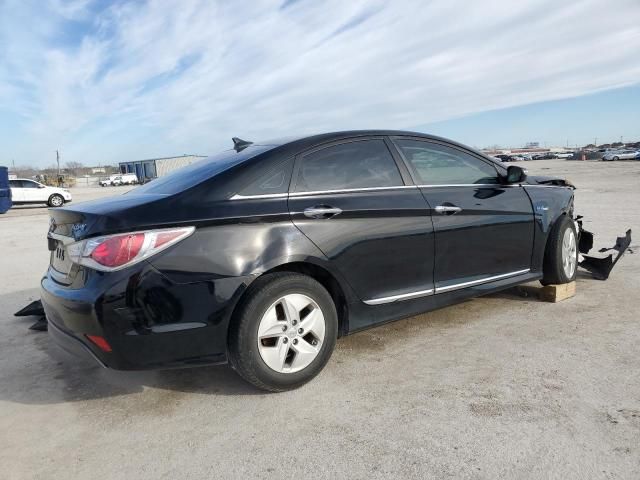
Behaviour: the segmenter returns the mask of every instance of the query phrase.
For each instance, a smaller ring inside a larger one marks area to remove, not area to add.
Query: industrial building
[[[150,159],[125,162],[119,162],[119,169],[120,173],[135,173],[140,184],[151,179],[163,176],[177,169],[191,164],[206,157],[198,155],[184,155],[176,157],[169,157]]]

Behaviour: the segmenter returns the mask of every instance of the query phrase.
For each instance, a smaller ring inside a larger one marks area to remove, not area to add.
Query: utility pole
[[[60,175],[60,161],[59,152],[60,151],[56,150],[57,169],[57,174],[59,178]]]
[[[597,147],[597,137],[595,137],[594,140],[594,146]]]

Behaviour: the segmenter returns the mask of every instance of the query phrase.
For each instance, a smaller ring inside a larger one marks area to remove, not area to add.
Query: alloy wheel
[[[575,272],[577,258],[576,251],[576,239],[574,231],[570,228],[567,228],[563,236],[562,247],[562,263],[564,272],[568,279],[572,279]]]
[[[319,354],[325,337],[325,319],[322,311],[316,302],[305,294],[286,294],[280,298],[269,307],[263,316],[258,327],[258,348],[261,358],[269,368],[280,373],[293,373],[302,370],[311,364]]]

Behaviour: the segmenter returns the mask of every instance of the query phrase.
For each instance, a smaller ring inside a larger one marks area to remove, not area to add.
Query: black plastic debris
[[[18,317],[31,316],[44,316],[45,314],[42,304],[40,300],[37,300],[32,302],[14,314],[14,316]]]
[[[30,330],[39,331],[47,331],[48,326],[44,310],[40,299],[32,302],[14,314],[14,316],[18,317],[22,317],[35,316],[40,317],[36,322],[29,327]]]
[[[582,229],[581,224],[578,219],[580,230],[579,250],[583,255],[583,261],[578,265],[591,273],[595,279],[602,280],[606,280],[609,276],[612,269],[629,247],[631,243],[631,229],[628,229],[624,237],[617,237],[616,243],[613,247],[600,249],[599,253],[609,252],[613,251],[617,253],[614,259],[614,253],[610,253],[605,257],[597,257],[586,255],[593,245],[593,235],[592,233]],[[584,246],[583,243],[583,235],[584,237]]]
[[[38,331],[47,331],[48,329],[48,324],[46,318],[47,317],[41,317],[33,324],[29,327],[29,330]]]

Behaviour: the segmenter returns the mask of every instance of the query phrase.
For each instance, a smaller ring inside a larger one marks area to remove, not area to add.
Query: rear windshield
[[[271,145],[254,145],[246,148],[237,153],[235,150],[228,150],[176,170],[165,176],[158,178],[131,191],[132,194],[162,194],[169,195],[181,192],[198,184],[252,157],[270,149],[275,148]]]

